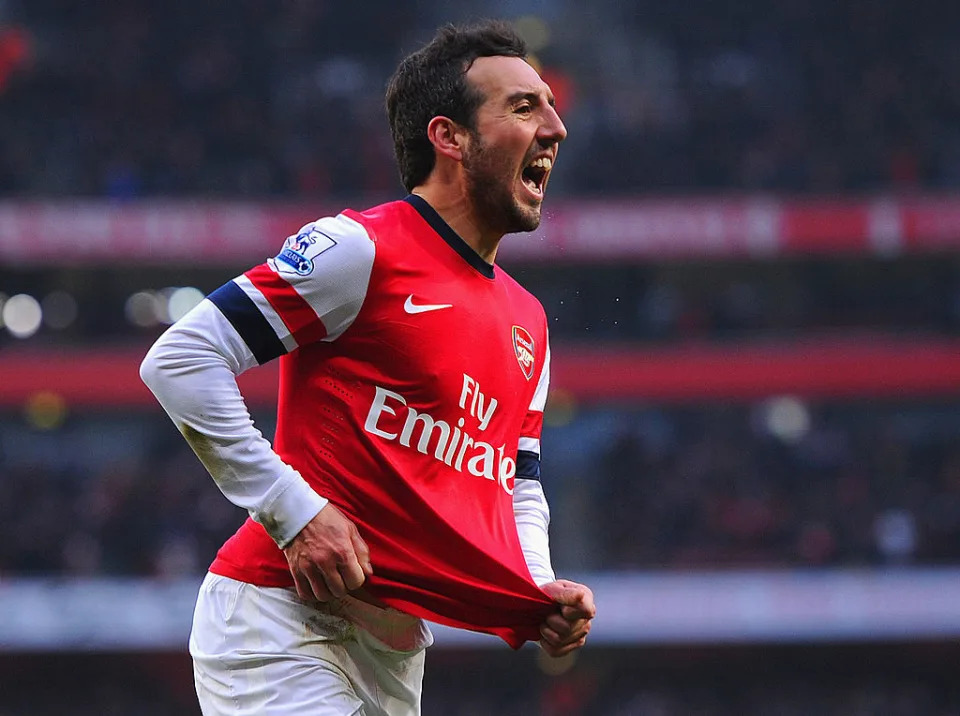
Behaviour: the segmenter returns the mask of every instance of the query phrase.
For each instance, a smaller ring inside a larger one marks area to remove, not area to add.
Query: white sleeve
[[[515,484],[513,498],[514,513],[521,545],[527,566],[535,582],[540,586],[556,579],[551,563],[548,529],[550,520],[550,512],[540,479],[540,436],[542,424],[542,417],[549,385],[550,363],[550,352],[548,344],[544,364],[519,443]]]
[[[540,482],[532,479],[516,479],[513,498],[514,513],[521,545],[527,566],[536,584],[540,586],[556,579],[551,563],[548,530],[550,517],[549,508]]]
[[[153,392],[224,494],[233,503],[247,510],[251,517],[262,525],[279,546],[284,547],[327,504],[327,500],[314,492],[297,471],[282,461],[254,425],[236,382],[236,375],[257,364],[253,353],[231,324],[211,301],[205,300],[165,332],[147,353],[140,370],[141,378]]]
[[[349,328],[361,309],[367,290],[375,256],[375,245],[362,225],[349,217],[340,215],[320,219],[301,228],[297,234],[288,237],[277,256],[247,271],[210,294],[209,298],[232,324],[260,364],[315,341],[333,341]]]

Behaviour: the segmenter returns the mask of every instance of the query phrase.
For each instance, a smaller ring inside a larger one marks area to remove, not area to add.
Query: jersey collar
[[[461,238],[423,198],[417,195],[410,194],[403,200],[413,207],[443,240],[476,270],[484,276],[491,279],[495,278],[494,266],[486,262]]]

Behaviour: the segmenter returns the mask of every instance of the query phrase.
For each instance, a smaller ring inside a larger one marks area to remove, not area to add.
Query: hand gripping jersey
[[[502,270],[484,263],[421,198],[413,196],[360,213],[349,212],[309,224],[287,241],[279,256],[245,273],[209,296],[242,336],[260,363],[282,356],[275,452],[353,521],[370,548],[374,574],[367,583],[369,593],[391,607],[444,624],[497,634],[514,646],[539,638],[538,625],[556,607],[532,580],[520,546],[511,499],[516,475],[539,479],[539,442],[549,363],[546,321],[541,304]],[[261,524],[249,519],[218,553],[211,572],[265,586],[293,585],[285,557]]]

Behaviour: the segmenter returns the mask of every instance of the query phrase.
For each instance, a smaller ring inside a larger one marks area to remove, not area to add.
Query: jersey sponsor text
[[[377,385],[374,398],[368,411],[364,426],[364,431],[389,441],[397,440],[402,446],[432,457],[461,473],[465,470],[468,474],[494,481],[509,495],[513,495],[513,482],[516,472],[516,461],[506,454],[506,445],[496,447],[465,432],[466,418],[461,415],[455,425],[412,407],[402,395]],[[458,405],[462,409],[468,409],[468,414],[476,418],[481,432],[487,428],[498,404],[497,398],[487,398],[479,389],[479,382],[463,373],[463,385]],[[414,444],[416,430],[419,435]]]

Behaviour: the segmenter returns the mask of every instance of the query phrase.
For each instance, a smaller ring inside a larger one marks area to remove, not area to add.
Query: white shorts
[[[343,601],[319,608],[301,601],[292,589],[260,587],[208,573],[200,588],[190,640],[198,699],[204,716],[419,716],[425,648],[433,639],[421,621],[392,610],[381,610],[356,601],[344,608]],[[356,622],[369,624],[371,620],[344,618],[343,614],[358,610],[368,616],[373,612],[375,635]]]

